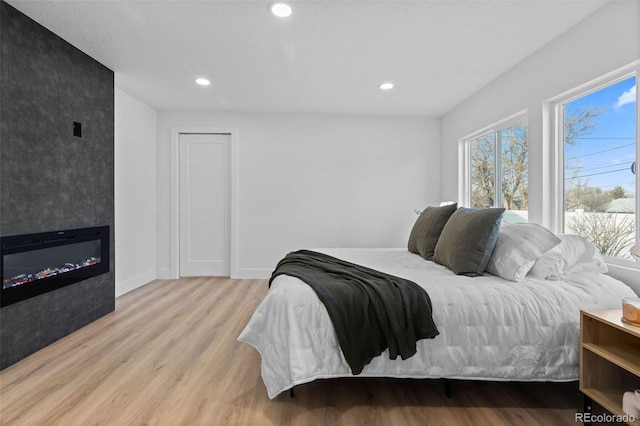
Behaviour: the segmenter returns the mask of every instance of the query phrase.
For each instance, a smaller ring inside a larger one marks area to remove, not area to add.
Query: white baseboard
[[[231,278],[240,279],[269,279],[274,269],[262,268],[237,268],[237,275]]]
[[[157,269],[156,272],[156,279],[171,279],[171,273],[170,269]]]
[[[230,278],[237,279],[269,279],[274,269],[264,268],[238,268],[235,274]],[[156,269],[156,275],[155,279],[171,279],[171,273],[170,269]]]
[[[115,296],[118,297],[129,292],[150,282],[157,279],[156,271],[150,271],[126,280],[115,284]]]

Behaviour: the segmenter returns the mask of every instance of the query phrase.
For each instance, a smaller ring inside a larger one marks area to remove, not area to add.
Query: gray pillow
[[[420,255],[427,260],[432,260],[437,242],[447,221],[457,208],[457,203],[438,207],[427,207],[420,215],[416,221],[412,229],[409,237],[408,246],[409,251]]]
[[[448,267],[455,273],[472,277],[482,275],[486,268],[496,243],[504,208],[498,208],[476,209],[460,207],[451,215],[444,228],[436,245],[433,260],[438,263]]]

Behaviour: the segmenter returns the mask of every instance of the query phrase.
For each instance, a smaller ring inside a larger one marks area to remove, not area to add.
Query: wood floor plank
[[[238,280],[198,277],[156,281],[118,298],[115,311],[10,367],[0,373],[0,424],[25,426],[40,425],[86,426],[91,425],[378,425],[484,425],[574,425],[574,414],[581,409],[581,396],[575,383],[501,383],[453,381],[454,398],[445,398],[443,380],[408,380],[376,378],[354,378],[321,380],[297,387],[294,399],[285,393],[270,401],[260,375],[260,355],[251,347],[236,340],[267,291],[266,280]]]

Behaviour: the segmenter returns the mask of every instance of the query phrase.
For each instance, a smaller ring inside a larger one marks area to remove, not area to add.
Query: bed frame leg
[[[592,406],[593,404],[592,400],[589,396],[585,395],[583,397],[583,413],[591,415],[592,411]],[[584,422],[584,425],[589,426],[591,425],[591,421],[589,420]]]
[[[290,391],[290,398],[294,398],[295,394],[294,392],[295,386],[291,388]]]
[[[445,378],[444,380],[445,394],[445,395],[447,399],[451,399],[452,398],[451,385],[450,380]]]

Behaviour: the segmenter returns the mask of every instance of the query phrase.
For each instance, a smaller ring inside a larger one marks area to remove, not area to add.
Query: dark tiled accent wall
[[[111,257],[110,272],[0,309],[0,370],[114,310],[115,304],[114,251],[113,231],[114,219],[114,76],[113,72],[4,2],[0,1],[0,235],[10,235],[107,225],[111,225]],[[82,138],[73,137],[73,121],[82,123]]]

